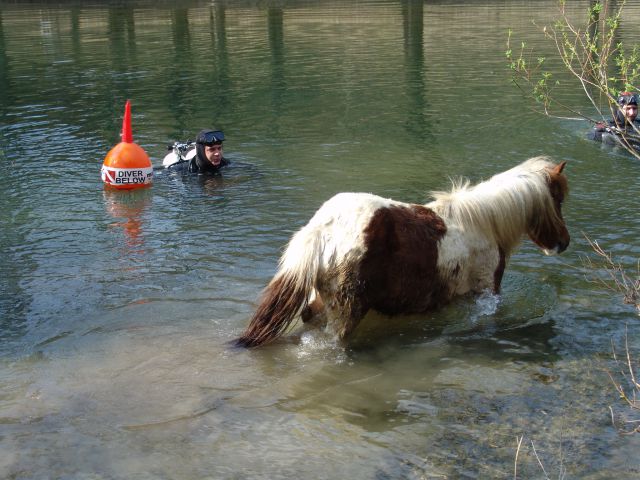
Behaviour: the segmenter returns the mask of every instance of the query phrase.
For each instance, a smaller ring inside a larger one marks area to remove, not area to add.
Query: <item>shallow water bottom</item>
[[[601,362],[594,356],[559,355],[566,338],[555,299],[535,304],[522,297],[528,290],[510,286],[501,297],[489,295],[461,300],[429,318],[409,317],[400,320],[396,332],[384,339],[379,325],[390,319],[373,315],[350,345],[338,345],[330,335],[317,331],[297,331],[279,343],[251,351],[231,348],[216,331],[216,321],[195,321],[187,325],[121,319],[124,312],[103,319],[103,326],[54,339],[32,355],[4,365],[2,384],[13,386],[2,394],[0,471],[4,478],[184,478],[385,478],[502,478],[513,475],[515,458],[520,478],[541,477],[541,462],[548,473],[583,478],[609,478],[614,472],[640,472],[640,462],[630,452],[639,446],[637,437],[621,437],[611,423],[610,405],[618,409]],[[144,302],[127,308],[126,318],[150,319],[159,306]],[[529,321],[514,323],[512,313],[524,304],[528,305]],[[517,275],[507,284],[518,285]]]

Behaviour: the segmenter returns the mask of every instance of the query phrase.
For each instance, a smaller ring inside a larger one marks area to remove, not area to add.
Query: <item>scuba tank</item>
[[[196,156],[196,143],[191,141],[185,142],[175,142],[167,146],[168,154],[163,158],[162,165],[166,168],[170,167],[170,166],[183,161],[188,161]]]

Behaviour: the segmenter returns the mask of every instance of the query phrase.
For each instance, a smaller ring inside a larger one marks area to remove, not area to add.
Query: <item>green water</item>
[[[640,255],[638,209],[640,164],[630,156],[601,148],[583,138],[590,125],[579,121],[551,119],[534,112],[511,82],[504,57],[507,29],[547,56],[554,50],[530,21],[549,22],[556,10],[555,2],[434,2],[357,0],[353,1],[0,3],[0,220],[0,477],[17,479],[390,478],[513,478],[518,436],[526,436],[518,456],[518,478],[543,478],[531,441],[551,478],[631,478],[639,474],[638,436],[620,436],[611,424],[611,412],[626,414],[603,368],[613,369],[611,342],[619,346],[628,330],[630,347],[640,352],[640,319],[621,297],[590,282],[582,265],[591,250],[582,233],[596,240],[633,271]],[[412,202],[426,202],[429,191],[448,188],[452,177],[465,176],[477,182],[539,153],[566,160],[572,195],[564,210],[573,243],[561,257],[545,257],[526,239],[507,267],[501,296],[463,299],[435,314],[387,322],[372,315],[347,348],[316,331],[259,350],[238,352],[226,344],[246,326],[260,291],[272,276],[285,243],[324,201],[339,191],[363,191]],[[168,143],[191,138],[202,128],[217,127],[226,132],[225,154],[233,163],[221,178],[179,178],[158,169],[152,189],[128,193],[104,191],[99,170],[107,151],[117,142],[126,98],[132,101],[134,137],[159,168]],[[629,3],[620,33],[624,43],[639,43],[640,4]],[[585,111],[589,108],[578,89],[566,88],[558,94]],[[571,15],[578,15],[589,2],[571,2]]]

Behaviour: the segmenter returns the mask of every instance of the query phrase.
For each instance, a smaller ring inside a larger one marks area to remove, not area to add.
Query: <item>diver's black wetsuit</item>
[[[220,173],[221,168],[228,165],[229,161],[222,156],[221,163],[217,166],[215,166],[208,161],[205,155],[204,145],[196,142],[196,155],[189,160],[182,160],[167,167],[170,171],[176,171],[182,173],[192,173],[215,174]]]
[[[590,139],[601,142],[606,144],[626,146],[625,141],[636,150],[640,151],[640,136],[634,128],[640,130],[640,121],[634,120],[633,125],[627,124],[620,122],[616,123],[613,119],[605,123],[598,123],[593,129],[589,136]],[[625,125],[625,128],[622,128],[617,125]]]
[[[606,123],[602,122],[597,123],[592,131],[588,136],[591,140],[599,141],[605,144],[615,145],[633,149],[640,152],[640,121],[636,118],[639,99],[637,94],[626,91],[620,93],[617,99],[618,108],[614,110],[614,118]],[[635,120],[630,121],[627,115]]]
[[[223,157],[219,166],[213,166],[208,160],[206,163],[197,161],[198,157],[196,156],[189,160],[182,160],[167,167],[169,171],[184,173],[194,173],[213,174],[217,174],[221,172],[222,167],[229,165],[229,161]]]

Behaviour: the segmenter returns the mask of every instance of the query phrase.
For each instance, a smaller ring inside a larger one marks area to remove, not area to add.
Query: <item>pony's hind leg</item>
[[[327,300],[325,306],[329,319],[330,327],[339,340],[345,340],[356,328],[369,309],[368,303],[365,300],[365,294],[363,286],[351,268],[344,268],[336,277],[336,281],[330,283],[324,286],[327,292],[323,291],[323,298]]]
[[[340,340],[344,340],[351,335],[360,322],[364,317],[369,309],[359,298],[350,297],[346,298],[343,297],[342,302],[338,301],[327,307],[330,325],[336,335]]]
[[[366,312],[364,312],[360,309],[352,310],[350,309],[338,308],[334,310],[330,309],[328,314],[329,318],[328,324],[338,339],[342,341],[348,338],[353,332],[359,324]]]
[[[364,316],[366,312],[361,303],[351,299],[341,302],[334,297],[329,296],[326,292],[322,296],[316,291],[315,295],[305,308],[301,311],[300,316],[305,326],[321,329],[328,327],[341,341],[350,335]],[[325,303],[322,298],[332,298]]]
[[[304,323],[321,329],[326,327],[341,340],[347,338],[353,331],[368,311],[369,307],[365,303],[362,288],[358,288],[359,282],[349,274],[349,268],[340,272],[332,271],[320,278],[307,305],[300,313],[301,318]]]
[[[323,327],[327,322],[324,303],[320,295],[316,290],[308,304],[303,309],[300,314],[303,323],[317,326],[318,327]]]

